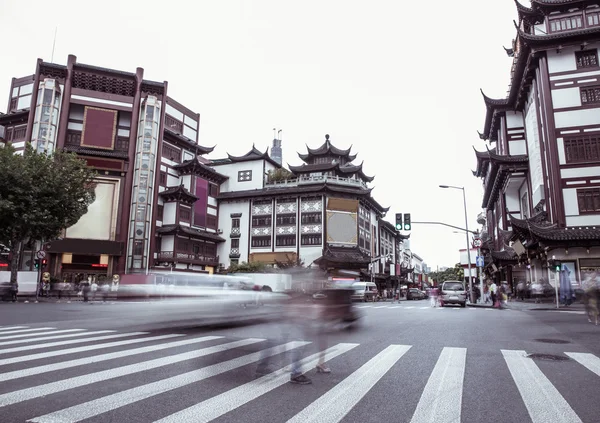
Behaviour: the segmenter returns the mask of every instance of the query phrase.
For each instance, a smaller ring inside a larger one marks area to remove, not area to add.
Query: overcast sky
[[[476,132],[484,127],[485,108],[479,89],[491,97],[504,97],[508,88],[510,61],[501,46],[509,46],[516,33],[512,21],[518,17],[513,1],[447,0],[412,1],[382,0],[306,0],[302,1],[272,0],[122,1],[106,0],[92,4],[80,1],[0,0],[0,22],[6,45],[0,70],[0,98],[6,106],[11,78],[34,74],[36,59],[51,60],[55,27],[59,28],[53,62],[66,64],[68,54],[77,55],[78,62],[133,72],[138,67],[145,68],[145,79],[169,82],[169,95],[201,115],[200,142],[205,146],[218,146],[210,157],[245,154],[254,144],[263,151],[270,146],[274,128],[282,129],[284,163],[301,164],[296,152],[305,152],[305,145],[319,147],[328,133],[334,145],[342,149],[352,145],[367,175],[375,175],[373,195],[383,205],[391,207],[386,219],[394,223],[394,212],[411,213],[413,221],[437,221],[464,227],[464,213],[461,191],[438,189],[439,184],[466,186],[470,229],[477,227],[476,216],[481,210],[482,182],[471,174],[476,162],[473,148],[486,149]],[[465,237],[446,227],[414,224],[411,236],[411,248],[435,270],[436,266],[450,266],[459,261],[459,248],[465,248]]]

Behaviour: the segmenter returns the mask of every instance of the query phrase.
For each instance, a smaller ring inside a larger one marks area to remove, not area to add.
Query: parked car
[[[407,293],[407,300],[420,300],[425,298],[425,294],[420,290],[415,288],[410,288]]]
[[[459,281],[446,281],[442,283],[441,291],[441,295],[442,305],[451,304],[460,304],[462,307],[466,307],[467,293],[464,283]]]
[[[354,301],[364,301],[362,302],[370,301],[374,302],[377,295],[377,287],[375,283],[371,282],[356,282],[352,284],[352,288],[354,291],[350,298]]]

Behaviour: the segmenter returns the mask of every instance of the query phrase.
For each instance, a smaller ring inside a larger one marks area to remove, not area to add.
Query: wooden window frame
[[[597,86],[580,87],[580,96],[581,102],[583,106],[593,104],[600,104],[600,85],[595,85]]]
[[[238,238],[235,238],[231,239],[231,248],[240,248],[240,239]]]
[[[159,178],[159,185],[162,186],[166,187],[167,185],[167,181],[168,175],[167,177],[167,172],[163,171],[160,171]]]
[[[209,183],[209,187],[208,194],[210,197],[217,197],[219,194],[219,187],[218,185],[213,183]]]
[[[548,28],[550,33],[558,33],[571,31],[581,29],[585,27],[585,22],[583,12],[579,12],[572,15],[566,16],[562,15],[553,19],[549,19]],[[568,21],[571,27],[567,28],[567,23]],[[558,24],[558,28],[555,26],[553,29],[553,24]],[[574,21],[577,25],[573,26]]]
[[[238,171],[238,182],[247,182],[252,181],[252,170],[242,170]]]
[[[240,218],[232,218],[231,228],[240,228],[241,220]]]
[[[304,246],[321,246],[323,241],[322,234],[318,234],[314,233],[316,234],[302,234],[301,237],[301,245]]]
[[[598,53],[597,49],[587,49],[589,50],[576,51],[575,53],[576,61],[576,65],[577,69],[595,68],[599,67],[598,57]]]
[[[182,222],[187,223],[191,223],[192,212],[192,208],[182,207],[180,204],[178,213],[179,221]]]
[[[181,149],[166,143],[164,142],[163,141],[161,153],[163,158],[170,160],[177,163],[181,163],[182,153]]]
[[[295,247],[297,242],[296,241],[296,236],[295,234],[291,235],[288,234],[284,235],[280,235],[276,236],[276,247]]]
[[[580,215],[595,214],[600,214],[600,187],[594,187],[592,188],[584,188],[576,190],[577,200],[579,213]]]
[[[272,241],[271,236],[258,236],[256,237],[252,237],[251,244],[251,248],[271,248]]]
[[[600,134],[591,135],[587,134],[584,134],[580,136],[574,136],[564,137],[563,141],[565,157],[565,163],[569,164],[578,163],[589,163],[600,162]]]
[[[157,213],[156,218],[158,221],[162,221],[164,217],[164,205],[157,205]]]

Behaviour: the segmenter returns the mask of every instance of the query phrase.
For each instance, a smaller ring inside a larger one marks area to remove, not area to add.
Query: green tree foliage
[[[278,182],[285,181],[294,177],[293,172],[292,174],[289,170],[282,168],[277,168],[279,169],[269,170],[268,173],[268,182]]]
[[[263,273],[267,270],[267,266],[263,263],[259,262],[243,262],[237,264],[233,262],[227,270],[227,273]]]
[[[438,284],[444,281],[450,280],[454,280],[463,281],[464,279],[464,271],[460,263],[457,263],[453,268],[449,268],[443,271],[435,272],[429,272],[429,278],[433,280]]]
[[[16,282],[21,243],[30,240],[47,240],[57,238],[64,229],[74,225],[87,211],[89,206],[95,199],[94,171],[82,160],[72,153],[58,151],[51,155],[37,153],[29,144],[22,155],[16,154],[12,146],[8,145],[0,149],[0,240],[8,243],[12,255],[11,266],[11,281]]]

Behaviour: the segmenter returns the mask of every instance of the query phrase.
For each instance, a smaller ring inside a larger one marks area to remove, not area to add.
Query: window
[[[595,104],[600,103],[600,86],[596,86],[592,87],[580,88],[580,93],[582,105],[591,104]]]
[[[191,220],[191,209],[182,207],[180,205],[179,212],[179,219],[181,222],[185,222],[189,223]]]
[[[67,134],[66,145],[71,146],[80,146],[81,142],[81,132],[75,131],[68,131]]]
[[[295,246],[296,244],[296,235],[284,235],[282,236],[277,236],[276,239],[276,246],[280,247],[289,246]]]
[[[212,184],[209,184],[209,196],[213,197],[217,197],[219,193],[219,189],[218,185],[214,184],[210,183]]]
[[[232,228],[240,228],[240,218],[232,218]]]
[[[180,238],[177,238],[177,251],[180,252],[186,253],[189,252],[190,246],[189,240]]]
[[[304,224],[318,224],[322,223],[322,214],[320,213],[303,213],[301,216],[301,223]]]
[[[600,135],[588,135],[586,136],[565,138],[564,141],[565,155],[566,163],[574,163],[596,161],[600,161]]]
[[[307,234],[301,236],[301,245],[305,245],[320,246],[322,243],[322,235],[320,234]]]
[[[590,26],[596,26],[600,25],[600,17],[599,19],[600,14],[597,12],[588,13],[590,12],[586,13],[587,21],[587,25]]]
[[[296,216],[294,215],[285,215],[281,216],[277,216],[276,218],[276,222],[278,226],[283,225],[295,225],[296,223]]]
[[[163,171],[161,171],[159,177],[159,185],[162,186],[166,186],[167,184],[167,173]]]
[[[255,227],[260,227],[271,226],[272,222],[272,218],[270,216],[268,217],[256,217],[252,218],[252,226]]]
[[[529,217],[528,197],[528,194],[526,193],[525,192],[521,198],[521,206],[522,218],[524,218],[524,219]]]
[[[239,238],[234,238],[236,239],[231,239],[231,248],[239,248],[240,242]]]
[[[588,189],[577,189],[577,197],[579,209],[580,213],[600,213],[600,188],[590,188]]]
[[[217,217],[213,215],[208,214],[206,218],[206,227],[209,228],[216,229],[217,227]]]
[[[161,221],[163,220],[164,206],[162,205],[157,205],[157,215],[156,219],[159,221]]]
[[[31,104],[32,93],[33,87],[33,83],[32,83],[18,87],[13,87],[11,100],[10,104],[10,108],[9,112],[21,109],[26,109],[30,108]]]
[[[587,50],[575,52],[576,60],[577,69],[581,68],[596,67],[598,66],[598,62],[597,49]]]
[[[144,241],[139,240],[135,240],[137,241],[134,241],[133,250],[133,255],[136,256],[141,256],[145,255],[143,253]]]
[[[253,237],[251,242],[251,246],[254,248],[266,248],[271,246],[271,237]]]
[[[238,171],[238,182],[251,181],[252,179],[252,172],[253,171],[249,170]]]
[[[168,144],[164,143],[163,142],[162,151],[162,157],[169,160],[179,163],[181,160],[181,151],[177,148]]]
[[[582,15],[575,16],[567,17],[556,19],[550,20],[550,32],[559,32],[568,31],[584,27],[583,26],[583,22]]]

